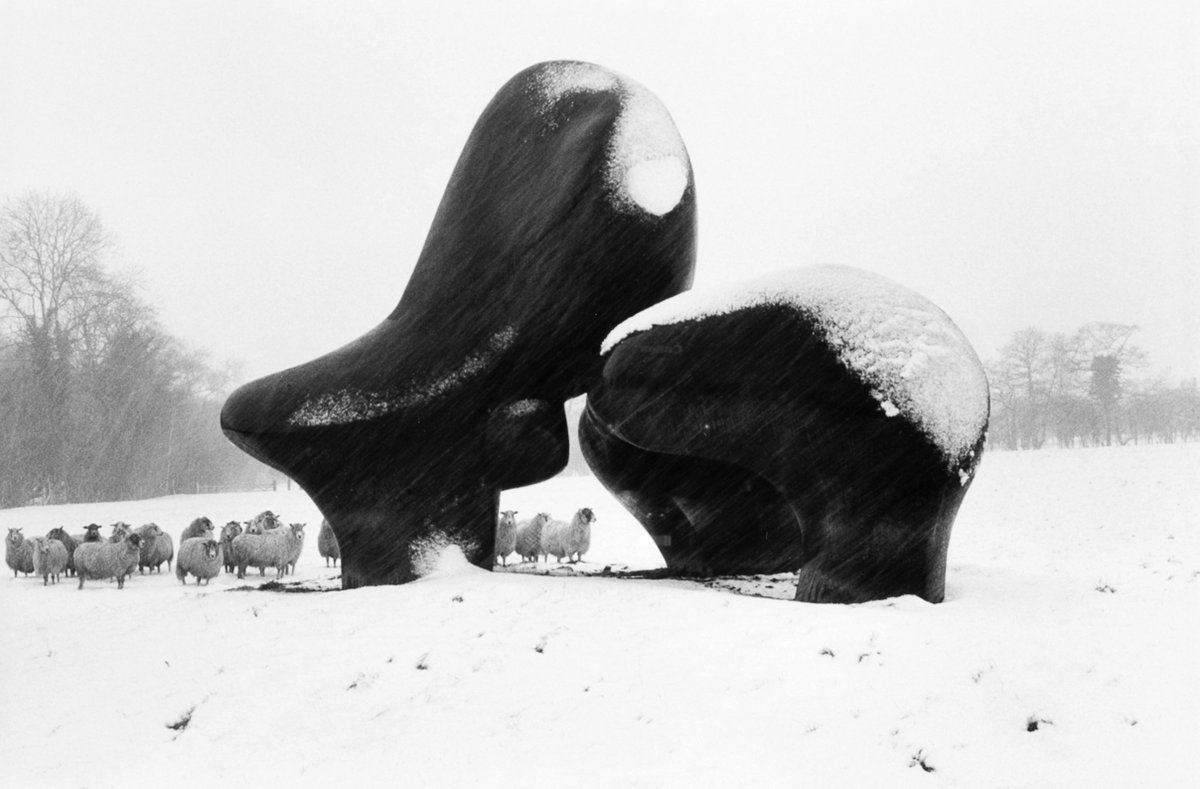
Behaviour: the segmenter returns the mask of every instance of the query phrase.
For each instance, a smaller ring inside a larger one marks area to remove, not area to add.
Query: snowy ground
[[[659,567],[657,553],[633,520],[591,478],[565,478],[504,494],[503,507],[566,516],[582,505],[597,511],[593,550],[586,563],[545,577],[524,572],[487,573],[448,558],[440,572],[408,586],[305,595],[238,589],[247,585],[225,574],[208,587],[180,586],[172,574],[133,578],[121,592],[105,581],[45,587],[33,577],[0,578],[0,785],[16,787],[194,786],[275,779],[287,786],[339,786],[351,782],[411,786],[767,786],[1200,786],[1200,653],[1200,445],[988,454],[955,526],[945,603],[937,606],[909,597],[856,606],[818,606],[730,593],[719,586],[787,598],[788,577],[699,583],[595,575],[604,569]],[[218,524],[271,508],[287,521],[308,521],[310,534],[295,577],[311,589],[336,586],[315,549],[318,514],[303,493],[279,491],[0,511],[0,530],[20,525],[28,536],[91,522],[156,522],[174,535],[202,513]]]

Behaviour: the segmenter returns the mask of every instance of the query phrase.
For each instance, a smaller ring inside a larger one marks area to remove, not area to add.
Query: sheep
[[[27,576],[34,572],[32,556],[34,545],[21,534],[22,528],[10,528],[6,540],[6,562],[9,568],[13,570],[13,577],[16,578],[19,571]]]
[[[523,561],[537,562],[541,549],[541,534],[545,525],[550,519],[550,515],[544,512],[538,514],[531,519],[522,521],[517,525],[515,535],[515,549]]]
[[[246,533],[251,534],[262,534],[268,531],[276,529],[283,525],[279,517],[269,510],[265,510],[246,522]]]
[[[52,578],[56,585],[61,574],[66,568],[68,559],[67,549],[61,541],[44,537],[37,537],[33,539],[32,561],[35,575],[43,576],[44,586],[49,584]]]
[[[224,569],[228,572],[234,572],[234,565],[232,545],[232,541],[243,532],[242,525],[236,521],[230,521],[221,529],[220,541],[223,557]]]
[[[46,536],[48,539],[57,540],[62,543],[67,551],[67,562],[65,570],[69,574],[74,574],[74,564],[73,557],[74,551],[81,540],[72,535],[69,535],[63,527],[56,527],[48,532]]]
[[[326,566],[328,567],[332,558],[333,564],[335,568],[340,557],[340,547],[330,524],[327,519],[323,519],[321,525],[318,535],[317,542],[318,552],[326,561]]]
[[[294,523],[289,525],[294,537],[290,542],[292,546],[290,556],[288,572],[294,574],[296,565],[303,548],[305,523]]]
[[[154,523],[150,523],[139,527],[136,531],[142,538],[140,555],[137,564],[139,575],[146,569],[151,569],[161,572],[161,563],[166,562],[170,572],[172,559],[174,558],[174,545],[171,536]]]
[[[570,523],[558,520],[548,520],[541,533],[541,552],[547,556],[554,555],[559,563],[565,558],[572,564],[582,560],[582,556],[590,547],[591,524],[596,519],[590,508],[582,508],[575,513]]]
[[[265,575],[265,568],[269,566],[277,569],[277,577],[282,577],[290,564],[294,561],[293,552],[296,551],[297,534],[293,528],[275,529],[262,534],[248,532],[235,537],[232,542],[234,562],[237,567],[237,576],[240,580],[245,577],[245,569],[249,566],[259,567],[260,575]]]
[[[495,534],[495,559],[499,560],[504,567],[507,562],[507,555],[513,552],[516,547],[516,511],[509,510],[501,512]]]
[[[85,531],[79,541],[80,543],[89,542],[99,542],[103,541],[99,531],[102,527],[101,525],[93,523],[84,527]]]
[[[121,543],[101,542],[85,542],[77,547],[75,556],[76,568],[79,580],[79,590],[83,589],[85,579],[93,579],[116,578],[118,589],[122,589],[132,563],[137,563],[140,552],[141,536],[133,531]]]
[[[188,574],[195,575],[198,585],[202,579],[205,585],[220,573],[223,561],[221,543],[210,537],[193,537],[182,541],[175,564],[175,572],[179,580],[185,585]]]
[[[118,543],[123,542],[125,537],[134,530],[131,525],[122,521],[118,521],[111,525],[112,532],[109,538],[109,543]]]
[[[207,516],[202,516],[192,521],[184,530],[179,537],[181,549],[184,541],[196,537],[208,538],[213,536],[214,526],[211,520]]]

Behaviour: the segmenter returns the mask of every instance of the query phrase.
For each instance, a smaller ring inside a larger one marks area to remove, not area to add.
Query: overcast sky
[[[1200,29],[1194,2],[758,2],[716,3],[552,2],[73,2],[0,0],[0,198],[33,189],[77,193],[120,241],[119,265],[137,267],[167,329],[223,358],[241,358],[247,378],[302,362],[351,340],[383,319],[399,299],[460,149],[480,112],[503,83],[528,64],[562,58],[596,62],[643,83],[669,108],[693,159],[700,213],[697,285],[729,281],[788,266],[835,262],[869,269],[915,289],[948,311],[985,359],[1022,326],[1065,332],[1096,320],[1138,324],[1138,341],[1172,380],[1200,375],[1198,88]]]

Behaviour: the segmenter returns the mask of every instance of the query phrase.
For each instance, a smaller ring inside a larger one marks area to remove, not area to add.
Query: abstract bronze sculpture
[[[689,292],[696,253],[695,189],[688,154],[664,106],[640,85],[592,64],[560,60],[531,67],[507,82],[482,114],[460,157],[407,287],[393,313],[357,341],[308,363],[252,382],[231,395],[222,413],[221,425],[234,444],[300,482],[329,521],[341,549],[343,588],[410,581],[428,571],[428,557],[453,544],[478,566],[491,568],[500,491],[545,480],[563,468],[569,451],[563,401],[587,391],[589,405],[580,425],[580,446],[598,478],[648,530],[673,572],[697,575],[798,572],[798,601],[856,602],[903,594],[942,601],[950,530],[982,454],[989,409],[987,380],[971,345],[940,308],[901,286],[864,271],[836,266],[797,269],[710,293]]]
[[[988,415],[988,388],[981,364],[964,336],[943,312],[919,295],[880,277],[851,268],[812,266],[709,293],[688,292],[660,304],[620,325],[605,342],[606,363],[601,383],[590,391],[580,434],[584,454],[598,477],[651,533],[671,570],[702,575],[799,571],[797,600],[814,602],[856,602],[910,593],[934,602],[943,600],[946,556],[951,527],[981,456]]]
[[[500,490],[545,480],[565,466],[569,446],[562,402],[585,391],[600,371],[598,345],[619,321],[690,287],[695,258],[695,194],[690,162],[679,135],[664,106],[642,86],[595,65],[561,60],[532,66],[510,80],[483,111],[460,156],[406,289],[393,313],[360,339],[308,363],[244,385],[226,402],[220,421],[227,436],[243,450],[294,478],[312,498],[335,530],[343,559],[343,587],[406,582],[422,574],[424,557],[440,544],[455,543],[474,564],[490,568]]]

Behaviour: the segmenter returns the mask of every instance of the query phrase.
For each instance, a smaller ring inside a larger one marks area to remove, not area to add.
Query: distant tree
[[[1049,378],[1048,386],[1047,419],[1051,424],[1057,445],[1065,447],[1072,446],[1077,438],[1087,432],[1089,407],[1082,393],[1085,389],[1085,379],[1089,365],[1081,333],[1070,334],[1054,334],[1050,341],[1048,356]]]
[[[1104,445],[1111,445],[1114,435],[1119,443],[1123,443],[1118,415],[1118,409],[1123,393],[1123,379],[1127,372],[1144,364],[1146,357],[1145,351],[1130,341],[1138,329],[1136,325],[1097,322],[1086,325],[1080,332],[1085,346],[1090,351],[1091,359],[1090,367],[1091,375],[1088,394],[1098,410],[1098,433],[1102,435]]]
[[[32,430],[41,437],[40,451],[30,459],[22,474],[35,480],[35,486],[51,487],[61,480],[65,455],[71,359],[76,340],[90,320],[113,299],[120,298],[123,286],[104,273],[103,260],[114,244],[97,215],[74,196],[61,197],[33,192],[5,202],[0,210],[0,305],[14,332],[28,382],[39,406],[28,413]]]
[[[1170,387],[1165,380],[1145,381],[1135,375],[1146,364],[1147,354],[1133,342],[1137,326],[1098,322],[1087,324],[1073,333],[1049,335],[1034,326],[1017,331],[987,366],[992,398],[990,443],[1005,448],[1039,448],[1051,436],[1059,447],[1146,441],[1187,440],[1198,432],[1193,415],[1200,409],[1194,386]]]
[[[2,203],[0,217],[0,506],[11,506],[36,498],[63,501],[142,497],[193,489],[197,483],[222,483],[257,473],[260,467],[225,441],[218,428],[219,401],[231,382],[227,376],[210,368],[203,356],[164,332],[150,306],[140,298],[132,278],[112,274],[104,267],[114,243],[96,214],[75,197],[32,193]]]
[[[1000,402],[1005,406],[1004,427],[1008,432],[1008,444],[1014,448],[1039,448],[1046,439],[1046,415],[1052,375],[1049,339],[1044,331],[1033,327],[1028,327],[1015,333],[1010,341],[1001,348],[999,361],[992,368],[990,377],[998,390]]]
[[[1111,445],[1114,425],[1114,415],[1117,403],[1121,395],[1120,364],[1118,358],[1112,355],[1104,354],[1093,357],[1091,365],[1091,380],[1089,388],[1089,395],[1098,406],[1104,437],[1104,445]]]

